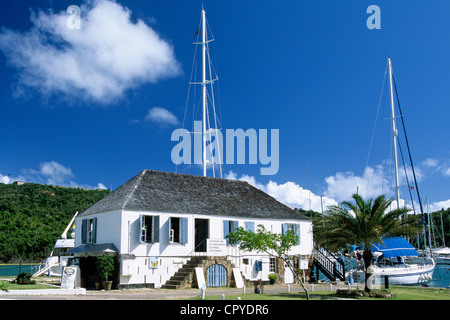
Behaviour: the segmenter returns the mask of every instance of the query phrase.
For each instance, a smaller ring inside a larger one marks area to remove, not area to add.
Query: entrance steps
[[[176,272],[162,287],[164,289],[177,289],[189,287],[191,286],[194,280],[195,268],[202,267],[204,263],[208,260],[208,256],[194,256]]]
[[[225,257],[209,256],[193,256],[190,260],[179,269],[161,288],[166,289],[182,289],[188,287],[193,287],[196,285],[195,278],[195,268],[201,267],[205,270],[209,266],[216,263],[224,265],[230,276],[235,265]],[[228,285],[232,285],[234,281],[229,275],[228,279],[229,283]]]

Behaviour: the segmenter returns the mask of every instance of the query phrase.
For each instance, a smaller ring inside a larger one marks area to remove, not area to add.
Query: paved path
[[[180,289],[176,290],[166,289],[138,289],[116,290],[106,291],[90,290],[86,290],[85,294],[78,295],[72,294],[68,294],[61,295],[51,294],[31,295],[0,295],[0,299],[40,300],[181,300],[190,298],[200,296],[200,289],[188,288],[190,289]],[[220,295],[225,294],[225,298],[228,295],[243,295],[243,289],[231,288],[207,288],[206,293],[207,296]],[[264,288],[264,293],[287,292],[287,285],[269,285]],[[325,284],[319,285],[315,284],[313,290],[307,285],[310,295],[314,295],[314,291],[322,290],[330,290],[330,284]],[[300,286],[292,283],[289,287],[291,292],[304,292]],[[346,285],[333,285],[331,289],[334,291],[338,288],[346,288]],[[254,289],[246,287],[246,292],[251,293]]]

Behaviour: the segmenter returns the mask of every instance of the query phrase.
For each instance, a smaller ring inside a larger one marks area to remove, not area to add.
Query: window
[[[169,220],[169,242],[174,243],[180,243],[184,244],[188,242],[188,218],[170,217]]]
[[[298,237],[297,244],[297,245],[300,244],[300,224],[288,224],[284,223],[283,225],[282,223],[282,234],[284,235],[288,233],[289,231]]]
[[[246,231],[250,231],[255,232],[255,223],[250,221],[246,221],[245,224],[245,229]]]
[[[224,220],[223,221],[223,229],[224,239],[226,239],[226,236],[230,233],[235,232],[233,231],[239,227],[239,223],[238,221]],[[229,244],[229,239],[227,239],[227,244]]]
[[[277,259],[275,258],[270,258],[269,263],[269,272],[272,273],[277,273]]]
[[[94,244],[96,243],[97,223],[97,218],[93,218],[89,219],[83,219],[82,222],[82,244]]]
[[[140,242],[143,243],[150,243],[159,242],[159,216],[141,215],[140,216]]]

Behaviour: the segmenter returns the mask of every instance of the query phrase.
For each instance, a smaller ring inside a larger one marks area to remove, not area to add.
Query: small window
[[[173,218],[172,216],[171,221],[171,230],[170,228],[171,235],[170,233],[171,242],[178,243],[180,242],[180,218]]]
[[[89,219],[83,219],[82,222],[82,244],[95,244],[96,242],[97,221],[97,218],[93,218]]]
[[[188,219],[186,218],[172,217],[169,220],[169,242],[174,243],[180,243],[184,244],[187,243],[188,237],[187,239],[188,233]]]
[[[141,228],[140,237],[140,242],[143,243],[150,243],[159,242],[159,216],[141,215],[140,218],[140,224]]]
[[[269,272],[272,273],[277,273],[277,259],[275,258],[270,258],[269,263]]]
[[[223,220],[223,231],[224,239],[227,239],[227,244],[229,244],[229,239],[226,238],[229,233],[233,233],[239,226],[239,222],[237,221],[227,220]]]
[[[288,224],[284,223],[283,225],[282,223],[282,233],[283,235],[290,231],[290,232],[298,238],[297,241],[297,245],[300,244],[300,224]]]

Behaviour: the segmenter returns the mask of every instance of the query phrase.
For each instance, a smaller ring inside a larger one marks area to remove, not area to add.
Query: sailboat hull
[[[384,278],[388,277],[389,284],[396,285],[413,285],[425,283],[431,281],[435,267],[434,261],[430,264],[408,264],[401,266],[374,266],[373,275],[373,282],[380,284],[384,282]],[[351,271],[354,283],[365,283],[365,272],[361,269],[356,271]]]

